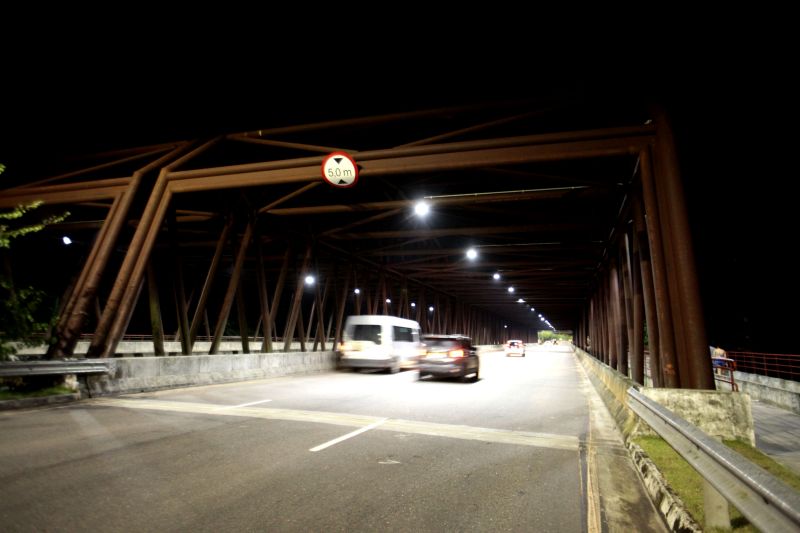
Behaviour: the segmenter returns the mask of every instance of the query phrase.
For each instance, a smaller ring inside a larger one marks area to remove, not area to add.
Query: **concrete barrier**
[[[741,392],[747,393],[754,399],[790,410],[800,415],[800,383],[794,381],[735,371],[734,379]]]
[[[575,352],[581,362],[588,372],[590,378],[627,440],[634,434],[653,434],[649,428],[627,407],[627,388],[633,387],[710,435],[724,439],[738,439],[755,446],[754,427],[749,394],[726,391],[655,388],[640,385],[576,347]]]
[[[335,351],[320,352],[285,352],[209,355],[197,355],[182,357],[127,357],[110,359],[112,366],[110,375],[87,376],[85,386],[90,396],[147,391],[167,388],[228,382],[327,371],[335,368]]]

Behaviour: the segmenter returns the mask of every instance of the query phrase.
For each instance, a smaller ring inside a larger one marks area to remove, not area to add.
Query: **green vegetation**
[[[21,399],[33,397],[41,397],[53,395],[68,394],[74,393],[76,391],[64,386],[57,386],[34,390],[27,391],[17,390],[9,390],[4,387],[0,386],[0,401],[7,400]]]
[[[641,436],[634,439],[635,443],[639,445],[652,460],[665,478],[668,484],[684,503],[688,511],[700,525],[704,525],[703,494],[703,479],[690,465],[661,438],[655,437]],[[800,490],[800,477],[787,468],[781,465],[755,448],[741,441],[723,441],[724,444],[757,465],[765,469],[782,481],[796,489]],[[754,527],[734,508],[730,507],[732,531],[741,532],[757,532],[758,530]]]
[[[45,217],[37,223],[31,224],[21,220],[26,214],[42,205],[42,201],[35,201],[28,204],[19,205],[11,211],[0,212],[0,249],[3,269],[0,273],[0,333],[0,360],[6,360],[16,353],[16,345],[36,345],[41,343],[40,335],[49,333],[56,318],[51,312],[49,317],[43,317],[42,303],[46,294],[32,287],[16,287],[13,279],[9,251],[13,239],[42,230],[48,225],[60,222],[68,216],[68,212],[62,214]],[[6,167],[0,163],[0,175]]]
[[[554,332],[550,330],[539,330],[538,333],[538,340],[540,344],[549,340],[555,340],[568,342],[572,342],[572,335],[567,333],[562,333]]]

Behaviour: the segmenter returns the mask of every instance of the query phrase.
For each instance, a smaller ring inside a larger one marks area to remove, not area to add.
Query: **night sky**
[[[309,58],[304,64],[234,63],[200,56],[154,67],[144,59],[99,64],[76,57],[54,57],[34,70],[17,70],[7,63],[2,82],[2,113],[0,120],[0,161],[9,168],[0,181],[25,181],[25,169],[54,154],[70,154],[214,135],[268,126],[511,98],[617,99],[642,98],[664,101],[673,118],[693,231],[710,342],[729,350],[800,353],[794,332],[797,312],[792,309],[800,296],[792,246],[797,242],[796,200],[785,188],[796,168],[783,163],[786,152],[775,129],[788,117],[781,105],[789,91],[780,76],[765,66],[733,60],[666,64],[660,69],[629,69],[622,63],[585,60],[546,70],[513,59],[484,63],[468,58],[440,65],[430,60],[424,66],[388,57],[378,69],[368,69],[346,59]],[[783,125],[794,131],[796,125],[789,121]]]

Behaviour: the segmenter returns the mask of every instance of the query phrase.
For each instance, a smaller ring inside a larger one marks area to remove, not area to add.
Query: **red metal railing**
[[[736,352],[728,351],[728,357],[736,361],[736,370],[743,372],[762,375],[776,378],[800,381],[800,355],[788,354],[774,354],[747,352]]]
[[[738,386],[735,382],[734,372],[737,368],[736,360],[724,357],[712,357],[712,364],[715,380],[721,382],[730,384],[731,391],[738,392]]]

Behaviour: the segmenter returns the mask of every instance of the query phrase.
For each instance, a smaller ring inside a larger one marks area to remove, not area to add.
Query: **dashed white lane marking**
[[[446,424],[387,418],[353,414],[258,407],[241,407],[221,410],[219,405],[187,402],[177,402],[143,399],[100,398],[90,401],[93,405],[124,408],[200,414],[209,414],[217,416],[232,416],[328,424],[353,427],[362,429],[371,425],[379,423],[375,428],[379,430],[470,440],[575,451],[579,450],[580,440],[573,436]]]
[[[384,423],[387,419],[382,420],[374,423],[327,442],[312,448],[308,451],[315,452],[320,451],[331,446],[353,437],[377,427]]]
[[[240,408],[263,403],[271,402],[273,400],[269,399],[265,399],[267,400],[264,400],[237,405],[231,406],[224,406],[218,407],[214,410],[220,410]]]

